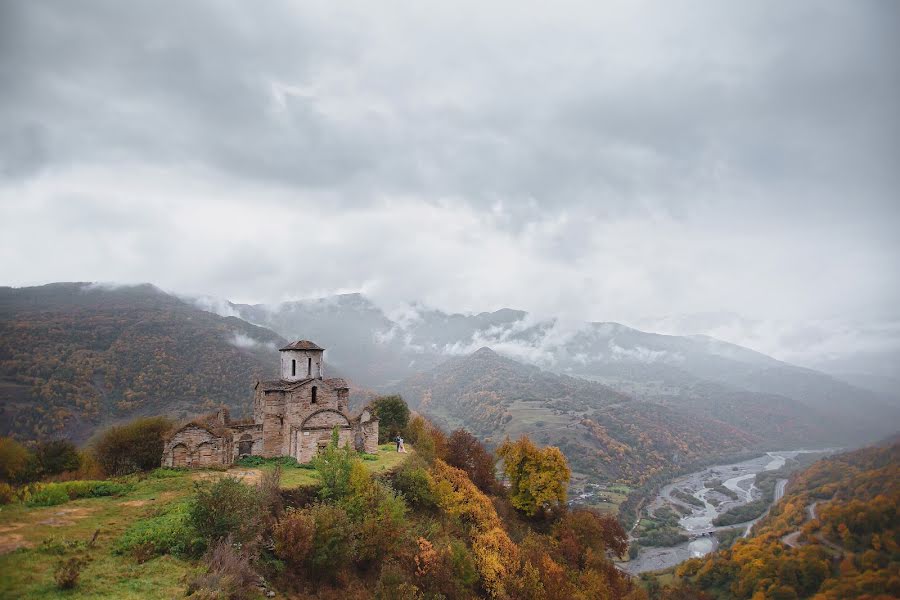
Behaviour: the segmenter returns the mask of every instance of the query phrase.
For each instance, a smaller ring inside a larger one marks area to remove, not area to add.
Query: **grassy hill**
[[[233,317],[222,317],[196,308],[149,285],[113,288],[79,283],[61,283],[29,288],[0,288],[0,434],[26,439],[64,436],[79,442],[87,439],[98,426],[139,415],[164,414],[177,418],[199,413],[224,403],[238,416],[248,410],[254,378],[272,376],[278,363],[276,347],[284,340],[270,331]]]
[[[184,597],[185,579],[197,571],[196,561],[166,554],[149,560],[136,561],[133,555],[116,551],[117,544],[124,534],[144,521],[166,514],[189,498],[196,482],[214,480],[221,477],[236,477],[249,484],[256,483],[262,471],[271,470],[272,466],[256,469],[236,467],[226,471],[175,471],[163,469],[148,476],[133,476],[123,479],[131,488],[125,495],[77,499],[58,506],[42,507],[20,503],[4,506],[0,512],[0,598],[69,599],[92,598],[138,599]],[[88,559],[75,590],[59,590],[54,581],[54,570],[61,559],[75,554]],[[374,474],[384,473],[399,466],[410,456],[389,451],[393,446],[384,446],[375,459],[362,463]],[[319,476],[315,470],[294,468],[284,470],[281,482],[285,489],[318,484]],[[87,544],[98,531],[94,545]]]

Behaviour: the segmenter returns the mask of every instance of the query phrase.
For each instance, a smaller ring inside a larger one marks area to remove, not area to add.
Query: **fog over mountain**
[[[812,440],[848,443],[868,438],[875,432],[892,433],[900,416],[900,398],[894,389],[872,376],[845,379],[785,362],[747,348],[707,336],[675,336],[643,331],[613,322],[576,322],[537,318],[524,311],[509,309],[471,314],[451,314],[414,304],[393,319],[362,294],[346,294],[271,305],[236,304],[210,298],[186,299],[223,316],[235,316],[274,331],[286,338],[311,337],[328,349],[328,361],[363,386],[387,392],[410,388],[410,379],[440,369],[452,359],[471,356],[486,347],[507,358],[562,374],[597,382],[637,400],[662,405],[721,421],[772,440]]]
[[[900,336],[900,205],[897,201],[900,87],[899,5],[889,2],[575,2],[529,7],[516,3],[401,4],[333,3],[96,2],[0,2],[0,283],[16,286],[62,281],[152,282],[164,289],[261,304],[361,291],[396,317],[411,299],[450,314],[518,307],[566,336],[567,323],[616,322],[656,332],[711,335],[791,362],[880,378],[895,375]]]

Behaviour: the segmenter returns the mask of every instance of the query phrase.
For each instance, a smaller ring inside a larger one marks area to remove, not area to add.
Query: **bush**
[[[277,466],[273,469],[264,471],[261,476],[257,484],[257,490],[260,508],[262,512],[262,520],[269,524],[280,516],[283,510],[284,505],[281,493],[281,467]]]
[[[125,425],[112,427],[101,433],[92,444],[94,456],[105,473],[110,476],[116,476],[138,471],[150,471],[160,466],[165,437],[172,425],[171,421],[163,417],[149,417],[135,420]]]
[[[385,556],[395,555],[399,550],[407,529],[406,516],[407,507],[403,499],[381,482],[374,481],[366,499],[367,509],[357,524],[356,559],[360,564],[369,565],[380,562]]]
[[[304,564],[312,550],[315,533],[315,520],[308,511],[289,510],[275,528],[274,533],[274,547],[275,555],[289,565],[296,568]]]
[[[81,461],[77,447],[72,443],[66,440],[54,440],[40,443],[35,448],[34,454],[42,476],[55,475],[68,471],[75,471],[79,469]]]
[[[398,470],[394,478],[393,484],[411,506],[420,509],[430,510],[436,507],[436,500],[433,490],[433,481],[426,468],[410,466],[408,463]]]
[[[60,562],[57,566],[54,576],[56,584],[59,589],[67,590],[75,587],[81,571],[86,563],[85,559],[78,557],[71,557]]]
[[[312,518],[315,524],[315,532],[308,561],[311,571],[315,576],[334,580],[339,572],[350,560],[354,552],[354,529],[346,511],[338,506],[323,504],[318,504],[308,509],[308,513]]]
[[[350,478],[353,465],[360,462],[357,453],[348,446],[341,448],[338,444],[338,432],[336,428],[332,433],[332,439],[328,446],[313,458],[312,463],[319,474],[322,485],[319,493],[321,498],[327,500],[340,500],[348,495],[350,487]]]
[[[14,490],[9,484],[4,482],[0,482],[0,505],[8,504],[12,502],[16,499],[16,495]]]
[[[236,543],[245,544],[255,540],[261,530],[259,493],[256,488],[245,485],[235,478],[224,477],[211,484],[206,482],[196,484],[194,497],[191,502],[189,510],[189,520],[198,533],[203,537],[213,542],[230,537]]]
[[[242,600],[258,597],[257,583],[258,577],[251,567],[249,553],[244,549],[238,549],[228,538],[215,543],[205,555],[206,572],[194,578],[188,585],[188,597],[198,600],[203,599]]]
[[[30,506],[54,506],[68,502],[70,499],[68,494],[63,486],[58,484],[49,484],[51,485],[42,486],[31,493],[26,503]]]
[[[10,482],[9,483],[26,481],[32,464],[32,455],[24,446],[12,438],[6,437],[0,437],[0,481]]]
[[[187,557],[199,555],[207,545],[190,523],[190,503],[180,502],[169,507],[159,515],[134,522],[116,542],[113,547],[113,551],[118,554],[133,553],[141,562],[153,556],[168,554]]]
[[[418,414],[409,421],[406,431],[407,441],[415,446],[416,454],[430,466],[438,458],[445,459],[447,452],[447,439],[444,433]]]
[[[374,400],[371,406],[379,421],[379,443],[384,443],[388,441],[392,441],[398,434],[404,433],[409,421],[410,411],[407,405],[399,395],[392,395],[390,396],[383,396]]]
[[[66,482],[59,482],[36,484],[25,502],[31,506],[51,506],[60,504],[80,498],[124,495],[133,489],[133,485],[109,481],[70,481]]]

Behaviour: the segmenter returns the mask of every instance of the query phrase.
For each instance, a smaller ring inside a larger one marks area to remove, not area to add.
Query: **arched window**
[[[296,376],[296,360],[292,360],[292,376]]]
[[[313,385],[311,392],[311,403],[315,404],[317,401],[317,387]]]
[[[309,358],[308,359],[308,371],[307,376],[308,378],[311,377],[311,371],[312,361],[311,357]]]

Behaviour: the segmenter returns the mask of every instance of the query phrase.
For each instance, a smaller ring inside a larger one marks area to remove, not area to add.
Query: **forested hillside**
[[[225,404],[239,415],[249,407],[254,378],[273,375],[278,363],[276,348],[282,339],[270,331],[235,318],[225,318],[200,310],[149,285],[113,288],[77,283],[65,283],[29,288],[0,288],[0,433],[26,439],[63,436],[81,442],[99,425],[135,415],[165,414],[176,418]]]
[[[858,598],[885,600],[900,597],[900,441],[895,439],[889,444],[830,457],[817,462],[791,479],[785,496],[755,529],[752,538],[738,541],[732,548],[702,559],[691,560],[676,569],[682,586],[694,586],[715,598],[755,599],[759,598],[835,600]]]
[[[485,347],[468,357],[452,359],[426,373],[411,377],[401,384],[401,391],[412,406],[451,428],[461,426],[470,429],[489,443],[501,443],[504,437],[527,433],[542,443],[559,446],[576,470],[605,479],[641,483],[664,471],[719,455],[742,452],[757,445],[761,438],[717,420],[682,414],[664,406],[635,400],[600,384],[555,374],[502,357]]]

